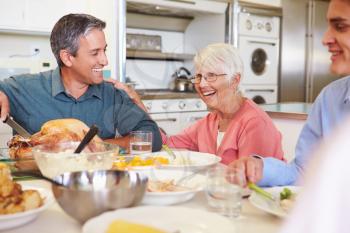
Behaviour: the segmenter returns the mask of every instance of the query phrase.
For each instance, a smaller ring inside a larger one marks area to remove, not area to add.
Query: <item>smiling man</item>
[[[304,168],[310,159],[313,151],[324,137],[328,135],[338,126],[343,123],[346,118],[350,116],[350,17],[350,0],[331,0],[327,14],[328,28],[323,37],[323,43],[331,54],[330,58],[331,62],[330,68],[333,73],[348,76],[330,84],[324,88],[315,101],[311,112],[308,117],[307,121],[299,137],[295,153],[295,159],[289,164],[280,161],[272,158],[264,158],[260,159],[252,156],[240,159],[231,164],[234,169],[244,171],[246,175],[246,179],[252,182],[259,182],[260,185],[265,186],[289,185],[295,183],[303,173]]]
[[[135,105],[124,91],[114,88],[112,84],[104,82],[102,69],[109,63],[105,54],[107,46],[103,30],[106,23],[90,15],[82,14],[69,14],[61,18],[55,25],[52,31],[50,39],[51,47],[58,64],[57,69],[35,74],[28,74],[11,77],[0,83],[0,95],[1,119],[4,120],[9,113],[26,129],[31,133],[39,131],[41,126],[49,120],[63,118],[75,118],[84,122],[89,126],[96,124],[100,130],[99,136],[104,139],[110,139],[114,142],[124,147],[128,146],[128,135],[130,131],[139,130],[153,131],[153,150],[159,150],[161,146],[161,140],[158,127],[145,112]],[[116,138],[116,136],[126,136]]]

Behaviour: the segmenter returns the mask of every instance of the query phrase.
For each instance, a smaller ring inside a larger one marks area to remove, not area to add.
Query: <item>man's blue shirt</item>
[[[345,117],[350,116],[350,77],[346,77],[333,82],[324,88],[313,104],[311,112],[302,130],[298,140],[295,152],[295,159],[289,164],[283,162],[272,158],[264,158],[264,165],[263,178],[259,183],[260,186],[271,186],[295,184],[298,178],[302,175],[305,164],[309,161],[312,155],[312,149],[320,143],[321,139],[325,137],[343,122]]]
[[[97,85],[90,85],[87,91],[78,100],[71,96],[65,89],[62,82],[59,68],[36,74],[28,74],[11,77],[0,82],[0,90],[4,92],[8,96],[10,103],[10,112],[16,121],[31,133],[38,132],[43,124],[49,120],[63,118],[75,118],[80,120],[89,126],[96,124],[99,129],[99,136],[104,139],[113,138],[117,135],[126,136],[130,131],[137,130],[148,130],[152,131],[154,136],[153,149],[158,151],[161,146],[161,139],[158,127],[154,121],[145,112],[135,105],[124,91],[115,89],[112,84],[104,82]]]

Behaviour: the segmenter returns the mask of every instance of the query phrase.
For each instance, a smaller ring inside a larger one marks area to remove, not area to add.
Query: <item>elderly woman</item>
[[[281,135],[275,127],[267,114],[258,107],[255,103],[248,99],[243,97],[239,89],[239,85],[242,77],[243,69],[242,62],[237,51],[232,45],[220,43],[218,44],[211,44],[199,52],[194,59],[196,74],[192,80],[199,95],[209,108],[211,112],[205,117],[184,130],[180,134],[168,137],[163,137],[163,142],[171,147],[180,148],[215,154],[222,158],[222,163],[227,164],[241,157],[257,154],[264,156],[272,156],[283,160],[283,153],[281,145]]]
[[[207,105],[211,112],[205,117],[196,122],[177,135],[168,137],[164,134],[162,135],[163,143],[174,148],[182,148],[194,151],[211,153],[221,157],[224,164],[228,164],[237,159],[254,154],[258,154],[262,156],[272,156],[283,161],[283,153],[281,145],[281,135],[272,122],[268,115],[258,107],[255,103],[248,99],[243,97],[239,90],[239,85],[242,78],[243,68],[242,62],[237,51],[232,45],[220,43],[218,44],[211,44],[199,52],[194,59],[196,73],[192,80],[198,93],[201,98]],[[133,97],[129,92],[129,95],[141,105],[139,97]]]

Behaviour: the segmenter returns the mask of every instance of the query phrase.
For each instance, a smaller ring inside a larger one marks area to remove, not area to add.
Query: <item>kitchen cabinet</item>
[[[8,1],[4,0],[0,0],[1,7],[0,10],[0,31],[5,32],[13,33],[30,34],[49,35],[56,21],[65,14],[83,12],[87,10],[87,3],[83,0],[76,0],[72,1],[68,0],[15,0]]]
[[[12,0],[10,1],[0,0],[1,4],[0,11],[0,27],[3,28],[18,28],[24,25],[24,17],[25,1],[27,0]]]
[[[257,4],[266,6],[275,7],[282,7],[282,0],[240,0],[238,1],[243,2]]]
[[[157,60],[166,60],[179,61],[192,60],[194,56],[193,54],[173,53],[165,53],[149,51],[144,51],[136,50],[138,51],[132,50],[127,50],[127,55],[126,53],[127,59],[138,59]]]

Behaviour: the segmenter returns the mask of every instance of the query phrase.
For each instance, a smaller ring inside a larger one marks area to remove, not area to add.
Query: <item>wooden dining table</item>
[[[82,225],[63,211],[56,201],[44,211],[33,221],[21,226],[11,229],[5,230],[6,233],[62,233],[60,232],[69,233],[78,233],[82,232]],[[284,220],[258,209],[251,204],[247,198],[243,198],[243,205],[241,215],[237,218],[231,219],[236,227],[231,231],[234,233],[273,233],[278,232]],[[203,210],[204,211],[211,211],[208,206],[205,194],[203,191],[197,193],[193,199],[174,206],[179,206]],[[27,181],[22,181],[21,184],[51,190],[51,184],[43,180],[31,180]]]

